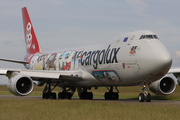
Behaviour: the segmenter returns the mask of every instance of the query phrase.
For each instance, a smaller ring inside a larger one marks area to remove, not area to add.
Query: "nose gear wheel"
[[[147,89],[147,85],[144,83],[142,91],[145,93],[140,93],[138,99],[139,97],[139,101],[142,102],[147,101],[145,102],[150,102],[151,101],[151,97],[150,93],[148,93]]]

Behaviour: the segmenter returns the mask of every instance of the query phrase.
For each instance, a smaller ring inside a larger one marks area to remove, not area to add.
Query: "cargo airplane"
[[[105,87],[109,90],[105,92],[104,97],[107,100],[117,100],[119,97],[119,92],[117,88],[119,86],[134,86],[141,85],[143,92],[139,94],[139,102],[145,102],[143,101],[150,102],[151,100],[151,96],[148,92],[147,88],[149,87],[152,92],[159,94],[170,94],[174,91],[175,87],[175,82],[171,79],[164,79],[166,74],[169,70],[172,63],[172,59],[168,51],[158,38],[156,34],[150,31],[136,31],[121,35],[111,40],[96,46],[88,47],[82,47],[78,49],[61,50],[54,52],[44,52],[40,49],[28,12],[25,6],[22,10],[25,40],[27,52],[23,61],[4,59],[0,59],[0,60],[5,61],[18,63],[23,64],[28,69],[0,69],[0,75],[6,75],[9,79],[7,86],[9,90],[12,94],[21,96],[25,96],[31,93],[34,87],[33,81],[37,81],[37,85],[40,86],[46,85],[43,91],[42,98],[47,99],[57,99],[56,93],[52,91],[56,87],[62,88],[62,91],[58,93],[58,99],[71,99],[75,91],[77,90],[80,99],[93,99],[93,93],[88,91],[92,88]]]

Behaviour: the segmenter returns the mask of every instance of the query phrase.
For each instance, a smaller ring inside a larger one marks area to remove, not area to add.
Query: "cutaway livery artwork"
[[[44,54],[39,54],[35,55],[31,58],[30,69],[39,70],[76,70],[78,68],[78,64],[82,63],[81,62],[81,59],[83,51],[81,50],[74,51],[76,50],[72,51],[66,51],[62,53],[60,52],[61,53]]]
[[[53,52],[45,52],[40,49],[33,27],[26,8],[25,6],[22,10],[24,33],[27,52],[23,61],[6,59],[0,59],[2,61],[12,62],[22,64],[28,69],[0,69],[0,75],[6,75],[9,79],[7,86],[9,91],[14,95],[23,96],[29,95],[33,91],[34,85],[33,81],[36,81],[38,86],[44,86],[44,90],[42,92],[42,99],[58,99],[66,99],[71,99],[76,90],[77,90],[80,99],[93,99],[93,93],[88,91],[92,89],[90,88],[106,87],[109,92],[105,92],[104,97],[107,100],[118,100],[119,96],[118,86],[130,86],[141,85],[143,92],[139,94],[139,102],[151,102],[151,96],[148,92],[147,87],[153,92],[160,95],[167,95],[172,93],[176,87],[176,82],[173,78],[166,75],[171,67],[172,59],[168,51],[153,32],[146,30],[136,31],[121,35],[109,41],[97,45],[75,49],[66,49]],[[55,87],[60,87],[61,91],[57,94],[53,91]],[[176,71],[176,77],[179,75]],[[114,90],[115,87],[116,93]]]
[[[100,81],[103,82],[113,82],[120,81],[120,78],[116,72],[112,70],[113,71],[94,71],[92,72],[94,77]]]

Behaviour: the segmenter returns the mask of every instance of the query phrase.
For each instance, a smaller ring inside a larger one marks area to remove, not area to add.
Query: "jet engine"
[[[21,73],[16,72],[12,72],[14,73],[11,73],[9,77],[9,81],[7,85],[9,91],[13,94],[19,96],[25,96],[31,93],[34,87],[34,84],[31,78],[28,76]]]
[[[166,75],[166,76],[157,81],[153,82],[150,84],[149,85],[149,89],[154,93],[158,95],[168,95],[174,92],[174,91],[176,87],[176,83],[175,79],[170,76],[171,75]]]

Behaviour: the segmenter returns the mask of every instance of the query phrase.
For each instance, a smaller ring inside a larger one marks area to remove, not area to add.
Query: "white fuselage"
[[[64,70],[81,70],[85,71],[91,75],[91,77],[87,77],[87,81],[81,81],[75,84],[78,86],[91,86],[89,87],[98,86],[125,86],[138,85],[144,82],[149,83],[153,82],[159,79],[165,75],[168,71],[171,66],[172,62],[171,56],[167,50],[161,42],[156,37],[154,33],[150,31],[136,31],[138,32],[133,32],[123,35],[119,36],[113,40],[107,42],[100,45],[95,46],[86,48],[82,48],[73,50],[60,51],[51,53],[37,53],[30,57],[30,69],[39,70],[57,70],[55,71]],[[74,86],[73,84],[63,83],[62,82],[61,86]],[[141,37],[143,34],[145,37]],[[147,35],[152,35],[150,37]]]

